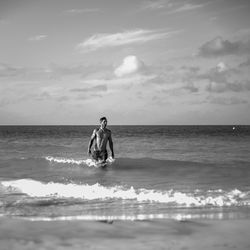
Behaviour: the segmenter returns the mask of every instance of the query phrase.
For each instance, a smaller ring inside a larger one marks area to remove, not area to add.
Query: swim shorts
[[[101,160],[102,161],[106,161],[108,157],[108,155],[107,150],[104,151],[94,150],[92,154],[92,158],[97,161]]]

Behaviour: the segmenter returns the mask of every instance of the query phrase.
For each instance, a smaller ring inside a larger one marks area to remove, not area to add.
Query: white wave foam
[[[48,156],[44,158],[51,162],[58,163],[71,164],[82,165],[82,164],[86,165],[90,167],[98,167],[98,163],[92,159],[81,160],[77,160],[70,158],[64,158]],[[107,160],[107,164],[109,165],[113,163],[116,160],[111,157],[110,156]]]
[[[44,183],[29,179],[20,179],[22,180],[6,181],[2,182],[2,185],[9,188],[20,191],[32,197],[42,197],[65,198],[73,198],[89,200],[93,200],[97,199],[102,200],[113,199],[134,200],[140,202],[150,202],[167,203],[175,205],[188,207],[197,206],[197,207],[210,206],[220,207],[227,206],[250,206],[250,192],[243,192],[236,189],[229,192],[223,191],[221,193],[209,191],[206,195],[188,194],[172,190],[167,191],[140,189],[134,189],[133,187],[127,188],[121,186],[107,187],[101,185],[97,183],[93,185],[83,184],[82,185],[70,183],[71,184],[53,183],[54,182]]]
[[[176,218],[176,216],[169,217],[168,215],[162,214],[141,214],[137,215],[116,215],[112,216],[92,215],[83,215],[67,216],[47,217],[22,217],[22,219],[24,219],[32,221],[72,221],[76,220],[93,221],[107,221],[121,220],[126,221],[130,220],[131,221],[138,220],[157,219]]]
[[[239,218],[237,214],[228,214],[230,215],[223,213],[210,213],[212,214],[200,213],[194,214],[176,213],[170,212],[172,213],[158,214],[141,214],[129,215],[125,214],[119,215],[84,215],[62,216],[55,216],[51,217],[45,216],[41,217],[37,216],[33,217],[29,216],[27,217],[23,216],[20,218],[24,220],[35,221],[90,221],[103,221],[110,222],[119,220],[124,221],[152,220],[157,219],[173,219],[179,221],[191,220],[196,219],[213,219],[220,220],[228,218],[233,219]],[[20,219],[19,215],[16,217]]]

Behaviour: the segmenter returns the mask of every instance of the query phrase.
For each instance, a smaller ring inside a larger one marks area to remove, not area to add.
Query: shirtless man
[[[110,132],[110,130],[106,128],[107,124],[107,120],[106,117],[102,117],[101,119],[100,117],[100,128],[94,129],[91,138],[89,142],[88,149],[88,154],[95,160],[102,163],[106,162],[108,155],[106,147],[108,140],[109,142],[109,147],[111,151],[111,155],[114,160],[113,140],[112,142],[111,130]],[[95,141],[93,154],[91,151],[91,148],[94,141]]]

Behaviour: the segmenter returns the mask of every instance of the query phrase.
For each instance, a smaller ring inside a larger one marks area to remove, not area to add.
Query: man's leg
[[[92,157],[95,161],[98,161],[100,158],[100,152],[95,150],[94,152],[93,150]]]
[[[100,152],[100,157],[102,162],[105,163],[108,157],[108,155],[107,150]]]

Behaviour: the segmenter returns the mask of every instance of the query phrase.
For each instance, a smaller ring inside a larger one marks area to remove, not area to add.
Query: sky
[[[0,125],[86,125],[99,124],[99,117],[106,116],[110,125],[197,125],[250,124],[250,0],[0,0]]]

